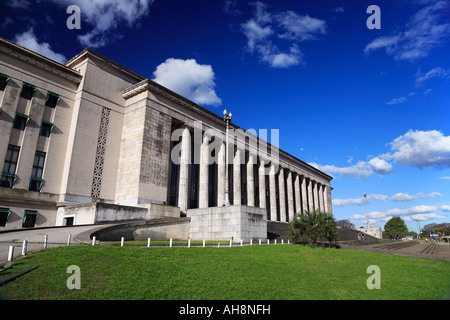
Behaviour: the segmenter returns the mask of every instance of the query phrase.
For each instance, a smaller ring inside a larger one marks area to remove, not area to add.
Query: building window
[[[43,178],[42,180],[44,166],[46,153],[38,151],[37,151],[35,155],[32,172],[32,175],[30,180],[29,191],[35,191],[39,192],[41,190],[43,182]]]
[[[20,148],[21,147],[10,145],[9,144],[8,148],[3,168],[0,187],[1,186],[2,187],[12,188],[14,185],[16,178],[16,173],[15,175],[17,165]]]
[[[5,227],[7,223],[10,213],[11,212],[9,208],[0,208],[0,227]]]
[[[6,87],[7,83],[9,79],[9,76],[5,75],[0,73],[0,91],[4,91]]]
[[[41,124],[40,135],[42,136],[49,137],[51,133],[54,126],[54,124],[50,122],[46,121],[42,121]]]
[[[36,87],[32,85],[24,82],[22,86],[21,92],[20,96],[23,98],[28,99],[26,100],[31,100],[34,94],[35,88]]]
[[[60,96],[54,93],[48,91],[46,99],[46,103],[45,105],[52,108],[55,108],[57,104],[60,99]]]
[[[19,130],[24,130],[29,120],[29,116],[20,113],[16,113],[14,120],[13,127]]]
[[[22,225],[23,228],[31,228],[35,227],[36,221],[39,214],[37,211],[25,210]]]

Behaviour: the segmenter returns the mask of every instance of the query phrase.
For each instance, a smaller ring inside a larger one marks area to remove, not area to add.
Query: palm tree
[[[316,245],[318,239],[327,239],[330,243],[337,240],[337,231],[335,219],[330,215],[319,210],[314,211],[306,211],[302,214],[296,214],[289,225],[290,235],[293,242],[297,242],[303,238],[305,239],[311,247]]]

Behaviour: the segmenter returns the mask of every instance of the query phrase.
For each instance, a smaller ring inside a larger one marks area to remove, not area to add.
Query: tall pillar
[[[314,211],[313,198],[313,185],[312,187],[313,182],[312,180],[308,178],[307,182],[307,186],[308,202],[308,208],[309,212],[313,212]]]
[[[203,142],[201,146],[199,176],[199,208],[207,208],[209,204],[208,197],[209,172],[209,142],[210,138],[206,135],[204,135]]]
[[[332,209],[331,192],[331,187],[329,186],[325,186],[324,195],[325,211],[330,215],[332,215]]]
[[[259,207],[263,209],[267,208],[266,207],[266,187],[265,168],[265,162],[262,158],[261,160],[258,172],[259,184]]]
[[[302,213],[303,213],[308,210],[308,202],[307,185],[307,181],[306,177],[303,176],[301,180],[301,188],[302,206]]]
[[[293,186],[292,173],[290,170],[288,173],[286,184],[287,182],[287,189],[288,209],[288,217],[287,222],[292,221],[292,220],[294,216],[294,193]]]
[[[294,179],[295,205],[295,209],[296,207],[295,213],[297,214],[301,213],[301,199],[300,182],[300,178],[299,174],[296,174]]]
[[[277,213],[276,192],[276,188],[275,173],[276,175],[275,169],[275,165],[271,163],[271,166],[269,174],[269,178],[270,196],[270,220],[275,221],[277,220]]]
[[[318,195],[317,182],[314,181],[313,184],[313,190],[314,206],[314,210],[320,209],[319,208]]]
[[[280,217],[280,221],[282,222],[286,222],[286,199],[285,184],[284,173],[284,169],[280,167],[278,179],[279,183],[278,182],[279,188],[279,199]]]
[[[241,161],[240,152],[237,148],[234,158],[233,163],[233,194],[233,205],[238,205],[242,204],[241,197]]]
[[[247,165],[247,205],[250,206],[255,206],[255,194],[254,173],[254,157],[253,155],[249,153],[249,157]]]
[[[179,186],[178,203],[181,212],[186,213],[188,208],[189,188],[189,166],[191,158],[191,142],[189,128],[185,127],[182,133],[181,149],[180,166]]]
[[[218,173],[217,200],[217,204],[219,207],[224,205],[225,203],[225,179],[226,169],[225,164],[226,166],[225,157],[225,150],[226,146],[225,143],[222,143],[218,154]]]
[[[318,192],[319,202],[320,211],[324,212],[325,211],[324,206],[323,189],[324,189],[322,184],[319,184],[318,188]]]

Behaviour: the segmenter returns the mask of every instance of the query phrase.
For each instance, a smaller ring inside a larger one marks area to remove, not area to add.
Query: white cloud
[[[395,98],[388,102],[386,103],[389,105],[393,105],[402,103],[406,101],[406,98],[403,96],[399,98]]]
[[[419,85],[423,84],[426,80],[436,77],[450,77],[450,70],[447,70],[440,67],[437,67],[430,70],[424,74],[421,71],[421,69],[419,69],[416,75],[415,85]]]
[[[338,167],[334,165],[320,165],[316,163],[308,163],[311,165],[331,175],[336,174],[341,175],[345,177],[356,177],[362,179],[367,178],[375,173],[379,174],[381,176],[387,175],[391,174],[394,170],[393,166],[385,160],[378,157],[375,157],[368,161],[359,161],[354,165],[346,167]]]
[[[392,201],[411,201],[417,198],[416,196],[407,194],[408,193],[398,193],[391,196],[391,198]]]
[[[332,202],[333,206],[340,207],[351,205],[357,205],[361,206],[366,204],[366,198],[363,196],[359,198],[333,199]],[[379,201],[386,202],[387,197],[386,195],[378,194],[369,194],[371,195],[367,195],[367,203],[370,203],[372,199],[378,200]]]
[[[199,104],[214,105],[220,105],[222,101],[216,94],[214,89],[215,85],[213,68],[209,65],[199,65],[195,59],[188,59],[186,60],[170,58],[157,67],[153,74],[155,78],[153,80],[158,83],[183,96]]]
[[[292,11],[286,11],[279,14],[276,18],[285,31],[284,33],[280,35],[281,38],[292,39],[301,41],[318,39],[317,37],[326,34],[326,24],[324,20],[313,18],[308,15],[299,15]]]
[[[450,180],[450,176],[442,176],[444,177],[439,177],[439,179],[446,180]]]
[[[441,132],[434,130],[427,131],[409,130],[407,133],[396,138],[393,142],[389,143],[393,152],[379,156],[388,160],[393,159],[398,163],[405,165],[415,166],[420,168],[429,166],[439,168],[450,167],[450,136],[444,136]]]
[[[385,160],[378,157],[375,157],[370,160],[369,161],[368,163],[372,168],[374,172],[379,174],[380,175],[388,175],[392,173],[394,169],[392,165]]]
[[[450,212],[450,205],[442,205],[422,205],[412,206],[408,208],[404,209],[395,208],[388,210],[384,212],[378,211],[373,211],[368,213],[369,218],[376,219],[380,219],[384,221],[387,221],[394,216],[398,216],[402,217],[402,219],[407,221],[416,220],[415,218],[421,217],[425,220],[436,218],[444,219],[448,217],[434,213],[438,211]],[[357,220],[366,219],[365,215],[355,214],[350,218]]]
[[[278,68],[285,68],[301,64],[303,63],[303,55],[298,46],[299,43],[308,40],[314,40],[326,33],[326,25],[325,21],[305,15],[299,15],[292,11],[284,11],[277,13],[269,12],[266,4],[259,2],[254,2],[255,9],[253,17],[241,24],[241,29],[247,40],[247,47],[250,52],[259,56],[262,61],[268,63],[271,67]],[[280,50],[281,45],[286,47],[286,43],[288,49]]]
[[[382,36],[375,39],[365,47],[364,52],[368,53],[374,50],[385,49],[386,53],[393,56],[397,60],[408,60],[413,61],[428,56],[429,52],[444,41],[445,38],[448,37],[450,30],[450,23],[445,18],[445,12],[448,8],[448,4],[444,1],[438,1],[429,4],[421,9],[409,19],[403,30],[388,36]]]
[[[49,43],[43,42],[39,43],[38,39],[34,33],[33,28],[23,33],[16,35],[14,42],[21,46],[33,51],[46,57],[62,64],[64,64],[67,60],[64,55],[54,52],[51,48]]]
[[[123,22],[127,24],[129,28],[137,26],[140,19],[148,15],[150,6],[154,0],[46,0],[53,2],[66,8],[70,5],[74,4],[80,7],[82,21],[94,28],[85,34],[78,37],[79,42],[83,45],[92,48],[96,48],[104,46],[114,39],[120,38],[116,30],[117,26]],[[84,25],[81,30],[85,30]]]

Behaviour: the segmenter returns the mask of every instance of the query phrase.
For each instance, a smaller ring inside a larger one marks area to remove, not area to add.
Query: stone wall
[[[191,240],[219,240],[248,241],[251,239],[261,239],[263,240],[267,238],[267,231],[266,210],[260,208],[241,205],[231,205],[233,206],[213,207],[187,210],[187,216],[191,218],[190,233]]]

